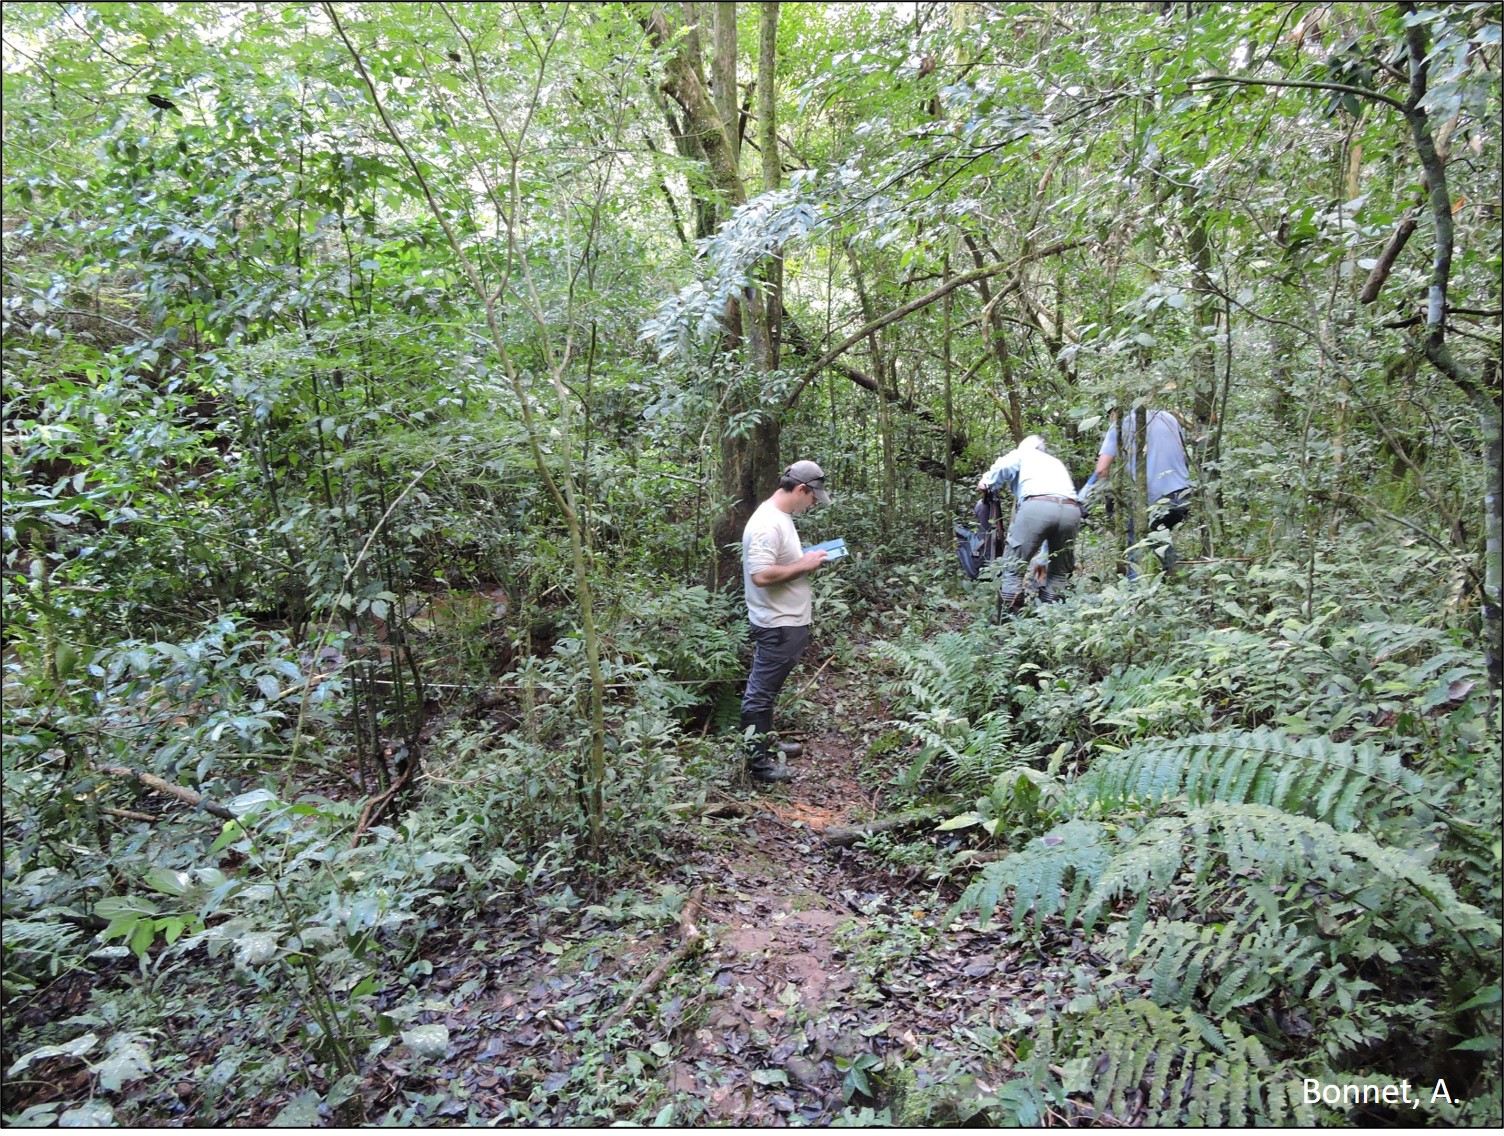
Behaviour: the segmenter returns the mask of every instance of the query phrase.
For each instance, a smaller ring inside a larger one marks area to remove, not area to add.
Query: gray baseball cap
[[[819,503],[826,505],[830,504],[830,497],[825,488],[826,476],[820,466],[809,460],[801,460],[794,463],[784,471],[783,476],[806,485],[812,492]]]

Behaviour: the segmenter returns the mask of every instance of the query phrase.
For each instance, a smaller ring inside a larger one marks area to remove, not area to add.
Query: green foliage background
[[[757,193],[754,122],[738,159],[750,200],[734,208],[663,80],[699,32],[655,46],[643,27],[656,5],[6,4],[4,12],[4,994],[7,1121],[167,1121],[127,1087],[170,1068],[195,1081],[195,1122],[217,1124],[296,1077],[290,1122],[428,1120],[422,1101],[367,1114],[360,1072],[394,1043],[420,1049],[424,939],[506,898],[550,909],[634,873],[671,877],[680,808],[726,778],[744,639],[735,582],[716,578],[715,524],[734,506],[721,475],[769,422],[783,462],[815,456],[836,493],[805,531],[861,551],[819,590],[820,620],[842,662],[875,669],[894,706],[869,762],[890,794],[946,808],[945,845],[871,846],[927,868],[962,922],[995,920],[1040,943],[1070,927],[1111,963],[1111,979],[1054,1015],[992,1038],[988,1083],[889,1101],[888,1119],[1042,1122],[1069,1100],[1166,1124],[1343,1121],[1268,1085],[1447,1076],[1460,1100],[1406,1120],[1499,1123],[1499,4],[921,4],[910,6],[781,4],[776,22],[779,185]],[[991,588],[958,585],[948,551],[976,474],[1025,430],[1043,433],[1082,482],[1111,410],[1147,399],[1185,419],[1199,488],[1181,578],[1123,577],[1113,520],[1094,516],[1072,599],[1001,629],[989,623]],[[22,1114],[10,1106],[40,1061],[84,1059],[88,1091]],[[771,290],[778,261],[782,352],[767,366],[726,314]],[[68,1018],[43,1012],[66,984],[123,964],[137,977]],[[581,1108],[580,1120],[655,1119],[665,1100],[634,1088]],[[732,77],[750,110],[760,7],[743,3]],[[873,1099],[887,1071],[855,1064],[847,1100]],[[162,810],[143,776],[190,792]],[[1446,313],[1427,307],[1446,250]]]

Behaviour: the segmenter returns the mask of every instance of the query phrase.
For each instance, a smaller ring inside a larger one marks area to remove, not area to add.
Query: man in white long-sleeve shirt
[[[1048,601],[1059,600],[1074,568],[1074,540],[1081,521],[1081,510],[1073,481],[1062,462],[1046,452],[1042,438],[1030,434],[1016,448],[1000,457],[978,482],[978,489],[996,489],[1016,481],[1020,503],[1005,540],[1000,600],[1002,611],[1016,612],[1024,600],[1023,572],[1026,565],[1046,541],[1051,551],[1043,598]]]

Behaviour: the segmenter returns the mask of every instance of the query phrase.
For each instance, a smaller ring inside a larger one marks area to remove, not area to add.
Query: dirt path
[[[795,1116],[805,1123],[829,1122],[847,1103],[843,1082],[851,1061],[897,1039],[877,988],[857,990],[865,977],[853,964],[854,947],[876,915],[922,911],[913,885],[869,864],[861,853],[827,844],[820,833],[829,826],[849,824],[872,815],[882,802],[856,778],[861,744],[835,711],[836,702],[852,696],[842,675],[827,675],[810,698],[822,707],[807,729],[793,732],[807,752],[791,762],[800,776],[788,787],[750,796],[757,813],[740,827],[736,856],[721,864],[713,850],[701,852],[707,870],[724,872],[723,883],[706,894],[704,928],[714,944],[703,960],[719,996],[709,1007],[704,1024],[688,1038],[672,1069],[672,1086],[706,1101],[705,1122],[767,1125]]]
[[[951,1090],[963,1097],[988,1090],[990,1070],[997,1070],[996,1033],[1040,1005],[1041,964],[1008,945],[1002,932],[939,926],[956,891],[930,882],[927,869],[891,865],[866,850],[827,844],[819,832],[831,824],[852,824],[883,812],[882,777],[857,777],[868,748],[858,729],[887,717],[872,695],[847,675],[827,673],[810,699],[820,707],[806,731],[794,731],[808,752],[793,763],[800,775],[790,787],[757,797],[763,810],[741,828],[729,863],[706,851],[707,869],[725,872],[723,884],[707,894],[705,927],[715,944],[702,961],[719,995],[672,1065],[673,1087],[706,1101],[705,1123],[757,1125],[827,1124],[855,1106],[886,1106],[893,1123],[925,1124],[948,1118],[942,1100]]]
[[[466,928],[424,987],[435,996],[421,1022],[448,1026],[449,1046],[437,1065],[420,1064],[395,1045],[368,1090],[384,1103],[424,1096],[426,1114],[483,1123],[500,1116],[527,1123],[606,1123],[649,1104],[667,1124],[827,1125],[849,1108],[889,1107],[894,1122],[932,1120],[943,1092],[984,1093],[999,1061],[998,1032],[1043,1010],[1041,986],[1057,1001],[1071,984],[1065,965],[1023,956],[996,931],[938,927],[954,891],[941,895],[920,869],[887,864],[866,849],[835,847],[819,834],[827,825],[853,823],[881,811],[880,779],[857,777],[866,749],[859,727],[884,717],[869,691],[831,667],[805,696],[817,706],[791,732],[807,747],[793,784],[763,791],[745,785],[728,790],[751,814],[730,820],[693,820],[673,883],[684,893],[702,887],[701,945],[604,1038],[600,1026],[678,942],[676,920],[666,911],[647,932],[641,918],[561,917],[554,926],[543,911],[522,925],[515,912],[497,912],[495,938]]]

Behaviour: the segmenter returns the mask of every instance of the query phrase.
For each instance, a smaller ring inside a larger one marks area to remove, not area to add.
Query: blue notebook
[[[844,539],[837,538],[832,540],[805,547],[801,550],[806,553],[818,549],[826,550],[828,560],[832,561],[848,556],[848,551]]]

